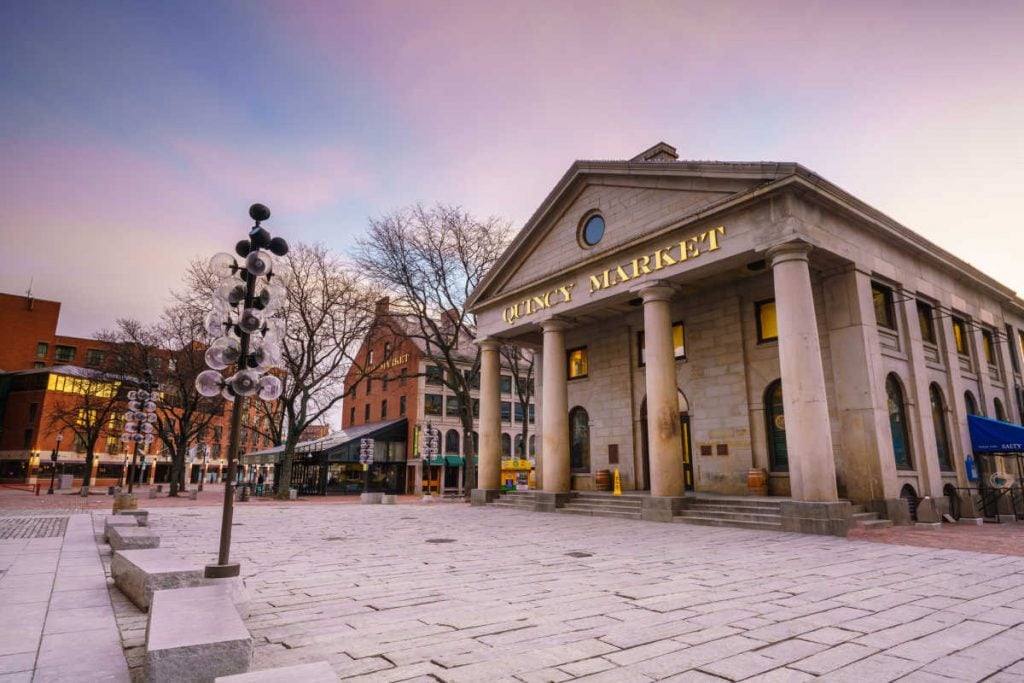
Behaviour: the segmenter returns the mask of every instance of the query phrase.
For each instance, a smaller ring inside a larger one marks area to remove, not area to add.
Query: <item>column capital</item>
[[[770,264],[773,268],[780,263],[788,261],[808,261],[808,255],[814,246],[801,240],[794,240],[772,246],[765,251]]]
[[[563,317],[557,316],[553,316],[539,322],[539,325],[544,332],[563,331],[570,327],[570,321]]]
[[[491,350],[495,351],[499,350],[503,344],[501,341],[493,337],[483,337],[475,340],[476,345],[478,345],[481,350]]]
[[[675,286],[663,280],[659,280],[644,285],[637,289],[635,293],[639,294],[645,304],[654,301],[671,301],[677,290]]]

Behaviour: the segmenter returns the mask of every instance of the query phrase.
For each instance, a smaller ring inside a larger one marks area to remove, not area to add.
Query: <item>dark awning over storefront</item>
[[[375,458],[376,462],[405,460],[405,442],[407,438],[408,424],[406,417],[393,420],[362,425],[334,433],[322,438],[297,444],[295,451],[297,457],[316,458],[325,458],[331,461],[351,461],[358,462],[360,442],[362,438],[371,438],[386,446],[377,449],[381,455]],[[284,449],[283,445],[269,449],[243,454],[242,464],[275,464],[280,462]]]
[[[1024,427],[1015,424],[969,414],[967,417],[973,453],[977,454],[1024,452]]]

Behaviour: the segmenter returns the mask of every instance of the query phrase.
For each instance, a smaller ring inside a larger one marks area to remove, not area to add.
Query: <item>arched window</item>
[[[1002,403],[999,398],[994,398],[994,409],[995,419],[1005,422],[1007,421],[1006,414]]]
[[[976,399],[970,391],[965,391],[964,397],[967,415],[980,415]]]
[[[932,383],[929,390],[931,409],[935,435],[938,461],[941,471],[953,471],[946,418],[946,410],[941,389],[936,383]]]
[[[515,457],[519,459],[527,457],[523,450],[523,435],[520,433],[515,435],[514,442],[514,451]]]
[[[535,436],[529,436],[529,457],[536,457],[536,441]]]
[[[507,458],[511,457],[511,438],[509,434],[503,433],[501,437],[502,457]]]
[[[764,400],[770,469],[773,471],[784,472],[788,471],[788,455],[785,434],[785,420],[781,379],[770,383],[765,392]]]
[[[886,389],[890,427],[896,465],[898,469],[912,469],[909,433],[907,423],[903,391],[900,381],[894,372],[887,376],[885,385]]]
[[[570,449],[570,463],[572,471],[590,471],[589,416],[584,408],[578,406],[569,411]]]
[[[459,445],[460,439],[458,431],[454,429],[446,431],[445,440],[445,454],[458,455],[459,453]]]

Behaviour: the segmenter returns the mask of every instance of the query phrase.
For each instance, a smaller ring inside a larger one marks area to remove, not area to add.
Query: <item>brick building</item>
[[[60,406],[81,393],[83,383],[104,381],[100,372],[112,350],[100,340],[58,335],[57,328],[61,304],[31,297],[0,293],[0,482],[33,485],[37,483],[48,484],[51,473],[53,450],[59,451],[55,474],[71,475],[74,487],[81,485],[85,475],[85,446],[67,429],[61,430],[53,425],[53,416]],[[226,404],[222,413],[216,415],[194,450],[195,466],[187,466],[187,475],[194,483],[202,476],[219,480],[226,472],[227,438],[231,404]],[[102,431],[94,446],[94,468],[91,474],[91,485],[104,486],[118,484],[125,476],[125,464],[134,446],[127,451],[120,441],[122,406]],[[171,459],[158,439],[153,445],[140,451],[145,458],[145,466],[137,474],[149,483],[170,481]],[[249,407],[243,419],[242,449],[257,449],[270,444],[254,407]],[[153,363],[173,363],[171,352],[153,353]],[[57,434],[64,436],[58,450]]]

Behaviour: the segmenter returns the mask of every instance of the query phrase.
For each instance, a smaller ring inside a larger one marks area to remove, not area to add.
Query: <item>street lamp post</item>
[[[154,441],[154,425],[157,421],[155,395],[156,384],[151,371],[147,369],[144,373],[144,378],[140,385],[141,389],[128,391],[128,411],[125,415],[125,425],[121,439],[125,444],[134,442],[134,448],[128,478],[128,493],[132,494],[136,462],[139,455],[140,444],[149,445]]]
[[[127,455],[125,455],[122,469],[121,484],[122,487],[127,486],[129,481],[128,472],[128,467],[129,459]]]
[[[208,444],[201,444],[202,452],[202,459],[201,474],[198,485],[198,491],[201,492],[204,490],[204,481],[207,474],[207,466]]]
[[[272,315],[284,303],[289,270],[282,257],[288,253],[287,241],[279,237],[274,238],[259,224],[270,218],[270,210],[262,204],[252,204],[248,213],[255,222],[246,239],[236,243],[235,252],[243,261],[239,263],[234,255],[224,252],[214,255],[209,262],[212,273],[222,279],[213,296],[212,308],[205,321],[206,331],[216,339],[205,352],[206,363],[211,368],[198,374],[195,385],[201,395],[209,397],[220,395],[233,402],[228,448],[228,475],[225,487],[218,562],[205,568],[206,578],[234,577],[240,575],[240,564],[229,562],[234,490],[237,480],[239,439],[244,402],[234,398],[257,395],[263,401],[277,400],[283,388],[280,379],[267,371],[281,366],[281,329]],[[219,372],[235,365],[235,375],[225,378]]]
[[[54,481],[57,463],[59,456],[59,448],[64,436],[61,432],[56,437],[56,444],[51,453],[51,482],[47,494],[50,495],[54,494]]]

